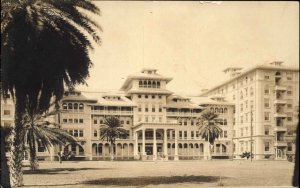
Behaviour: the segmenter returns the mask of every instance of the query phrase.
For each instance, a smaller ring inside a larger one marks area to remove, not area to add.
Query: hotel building
[[[298,125],[299,105],[299,68],[284,67],[282,62],[273,62],[269,64],[255,66],[246,70],[235,67],[231,67],[224,70],[225,73],[230,75],[230,78],[222,83],[202,93],[201,96],[209,96],[220,95],[230,102],[234,103],[235,108],[233,128],[234,155],[238,157],[243,152],[252,150],[255,159],[267,159],[271,158],[280,159],[285,159],[289,155],[294,155],[296,147],[295,144],[296,129]]]
[[[76,143],[53,147],[48,151],[38,144],[37,151],[40,159],[49,160],[54,160],[57,156],[58,151],[72,152],[76,159],[93,160],[109,160],[109,143],[104,140],[100,139],[100,130],[105,118],[109,116],[117,116],[120,120],[122,127],[128,131],[129,135],[128,139],[117,139],[114,148],[115,160],[169,160],[202,159],[207,156],[207,146],[204,140],[199,135],[199,120],[201,112],[205,109],[209,109],[219,114],[218,121],[223,131],[219,139],[215,141],[212,154],[213,158],[238,158],[243,152],[252,150],[255,159],[286,159],[286,155],[295,155],[295,129],[298,122],[299,70],[282,66],[280,62],[275,62],[269,65],[261,65],[244,71],[240,68],[229,68],[224,71],[232,77],[226,81],[196,97],[186,97],[177,95],[167,89],[167,84],[173,79],[159,74],[156,69],[144,69],[138,73],[129,75],[121,87],[120,92],[110,93],[84,92],[75,90],[66,92],[61,102],[61,113],[53,119],[62,126],[60,127],[78,139]],[[5,102],[1,99],[1,125],[13,123],[13,104],[10,99]]]

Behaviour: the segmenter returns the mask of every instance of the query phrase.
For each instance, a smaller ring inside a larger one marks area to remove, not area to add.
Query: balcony
[[[92,110],[93,115],[94,114],[101,115],[133,115],[133,112],[131,111],[120,111],[116,110],[118,111],[112,110]]]
[[[176,117],[179,116],[184,117],[199,116],[200,113],[186,112],[167,112],[167,114],[165,115],[170,116]]]
[[[276,112],[274,115],[275,118],[286,118],[287,116],[288,115],[282,112]]]
[[[284,99],[276,99],[274,102],[274,104],[286,104],[288,102]]]
[[[274,132],[286,132],[287,130],[287,128],[282,126],[277,126],[275,127],[274,128]]]
[[[275,92],[276,90],[279,91],[286,91],[287,89],[287,87],[285,86],[280,86],[276,85],[275,88]]]
[[[287,147],[287,143],[284,141],[275,141],[274,143],[274,147]]]

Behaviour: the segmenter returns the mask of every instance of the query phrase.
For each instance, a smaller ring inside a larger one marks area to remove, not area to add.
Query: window
[[[157,82],[157,88],[160,88],[160,82]]]
[[[39,139],[37,143],[38,145],[38,152],[44,152],[45,150],[45,148],[40,139]]]
[[[293,144],[289,142],[288,144],[287,142],[287,151],[293,151],[292,145]]]
[[[153,106],[152,111],[153,112],[155,112],[155,108]]]
[[[145,98],[148,98],[148,95],[145,95]]]
[[[145,107],[145,112],[148,112],[148,107]]]
[[[74,130],[73,131],[73,135],[74,137],[78,137],[78,130],[76,129]]]
[[[184,123],[185,127],[187,125],[187,121],[185,119]]]
[[[240,111],[243,111],[243,104],[240,104]]]
[[[181,140],[182,136],[182,131],[179,131],[179,137]]]
[[[97,124],[97,119],[94,119],[94,124]]]
[[[78,123],[78,119],[74,119],[74,123]]]
[[[160,100],[162,98],[160,94],[158,97]]]
[[[287,108],[292,108],[292,104],[287,104]]]
[[[191,137],[193,140],[194,136],[194,131],[191,131]]]
[[[83,129],[79,130],[79,137],[83,137],[83,130],[81,130]]]
[[[224,125],[227,125],[227,119],[224,119]]]
[[[191,121],[191,125],[193,126],[194,125],[194,121],[192,119]]]
[[[224,108],[224,113],[227,113],[227,108]]]
[[[155,95],[152,95],[152,99],[155,99]]]
[[[266,95],[270,94],[270,91],[268,87],[267,86],[264,90],[264,94]]]
[[[97,137],[97,130],[94,130],[94,137]]]
[[[83,103],[80,103],[79,106],[79,110],[83,110],[84,108],[84,107]]]
[[[138,95],[138,98],[141,98],[141,95]]]
[[[142,81],[139,81],[139,86],[140,88],[144,86],[143,85]]]
[[[138,111],[139,112],[143,111],[142,110],[141,106],[139,104]]]
[[[264,101],[264,107],[266,108],[270,108],[270,100],[267,98],[265,98]]]
[[[78,108],[78,104],[76,103],[74,103],[74,109],[77,110]]]
[[[264,131],[265,135],[269,135],[269,127],[265,127]]]
[[[67,123],[68,120],[67,119],[63,119],[63,123]]]
[[[184,138],[187,139],[187,131],[184,131]]]
[[[290,95],[292,94],[292,87],[291,86],[287,86],[287,94]]]
[[[287,121],[293,121],[293,119],[291,115],[289,114],[287,118]]]
[[[159,108],[159,112],[162,112],[162,108],[160,106]]]
[[[241,129],[241,133],[240,131],[241,136],[244,136],[243,129],[242,127]]]
[[[266,121],[270,121],[270,113],[268,112],[264,112],[264,120]]]
[[[73,104],[72,103],[68,103],[68,109],[73,109]]]
[[[83,119],[79,119],[79,123],[83,123]]]
[[[130,121],[126,121],[126,122],[129,126],[130,122]]]
[[[67,104],[65,103],[63,103],[63,109],[66,110],[67,108]]]
[[[243,92],[241,90],[240,95],[240,99],[243,99]]]
[[[124,122],[125,121],[121,120],[120,124],[124,124]]]
[[[265,147],[265,151],[269,151],[270,147],[269,146],[269,142],[266,142],[264,143]]]
[[[4,115],[10,115],[10,113],[11,115],[10,110],[4,110]]]
[[[228,135],[227,131],[224,131],[224,138],[227,138],[228,136]]]
[[[69,119],[68,121],[69,123],[73,123],[73,119]]]

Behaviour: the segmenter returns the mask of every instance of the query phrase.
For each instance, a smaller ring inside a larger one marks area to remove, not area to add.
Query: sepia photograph
[[[293,1],[108,1],[86,0],[1,0],[1,170],[1,188],[25,187],[30,188],[82,188],[103,187],[144,188],[247,187],[286,188],[299,187],[299,2]]]

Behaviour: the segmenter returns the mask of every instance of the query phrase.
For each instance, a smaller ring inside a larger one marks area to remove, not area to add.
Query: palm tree
[[[23,184],[22,163],[22,131],[24,127],[22,123],[26,108],[32,108],[29,106],[37,106],[39,114],[45,112],[49,107],[52,97],[57,103],[62,98],[64,90],[64,86],[71,88],[78,84],[84,84],[86,79],[89,75],[89,69],[92,64],[89,57],[89,50],[93,49],[92,44],[88,36],[91,36],[94,41],[99,44],[100,40],[97,31],[101,30],[100,26],[84,13],[88,12],[100,14],[100,10],[91,2],[87,0],[19,0],[14,1],[8,0],[1,0],[1,92],[4,97],[8,92],[12,95],[15,101],[15,125],[12,131],[12,141],[11,150],[10,167],[12,186],[20,186]]]
[[[121,126],[119,118],[112,116],[105,118],[104,124],[101,127],[100,132],[100,136],[102,140],[106,139],[110,144],[110,157],[112,161],[114,157],[114,152],[113,150],[115,143],[116,138],[119,138],[126,139],[128,136],[129,135],[126,129],[121,128]]]
[[[38,170],[38,162],[36,152],[36,143],[40,143],[45,149],[46,147],[49,152],[49,148],[54,145],[64,145],[69,142],[76,142],[76,139],[64,130],[60,129],[59,125],[53,122],[46,121],[45,119],[55,115],[59,113],[59,110],[54,110],[43,115],[39,114],[32,114],[26,113],[25,117],[23,118],[24,122],[24,131],[25,129],[24,137],[24,144],[28,144],[29,148],[30,158],[30,166],[33,171]]]
[[[3,187],[11,187],[10,183],[9,170],[8,163],[6,155],[8,149],[9,144],[9,140],[8,140],[10,133],[11,135],[11,129],[13,129],[9,126],[2,126],[2,125],[0,126],[1,138],[0,136],[1,142],[1,146],[0,144],[1,150],[1,171],[0,178],[1,176],[1,181],[0,185]]]
[[[207,156],[208,159],[211,159],[212,146],[213,146],[215,140],[219,137],[222,132],[222,129],[217,125],[219,124],[217,120],[218,116],[218,114],[215,114],[213,111],[209,110],[205,110],[201,113],[200,122],[199,133],[203,139],[207,142],[207,146],[206,148],[208,149]]]

